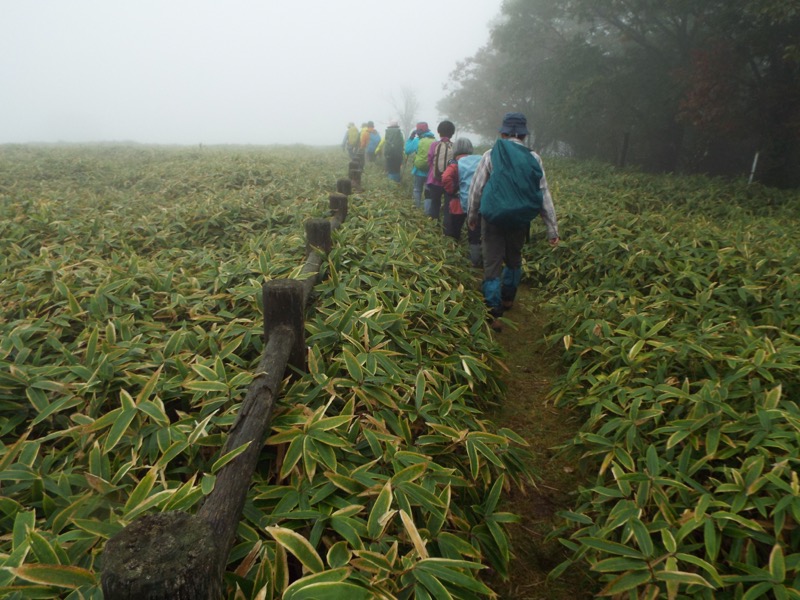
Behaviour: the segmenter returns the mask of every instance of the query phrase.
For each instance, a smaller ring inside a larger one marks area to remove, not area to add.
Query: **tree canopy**
[[[800,186],[800,0],[568,0],[558,3],[547,0],[505,0],[487,45],[455,67],[439,108],[469,130],[494,138],[502,114],[512,109],[526,113],[539,149],[568,148],[575,156],[619,162],[624,142],[631,140],[628,160],[650,170],[726,174],[746,173],[756,151],[760,153],[758,178],[769,185]]]

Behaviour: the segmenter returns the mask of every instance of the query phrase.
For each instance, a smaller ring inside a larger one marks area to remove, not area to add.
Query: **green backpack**
[[[423,137],[419,139],[419,143],[416,155],[414,161],[414,167],[423,172],[427,172],[429,169],[427,158],[430,147],[435,140],[431,137]]]
[[[527,228],[532,220],[540,213],[543,202],[543,193],[540,187],[540,181],[543,175],[543,171],[538,161],[524,145],[499,138],[491,151],[492,171],[481,196],[480,214],[489,222],[502,227],[519,229]]]

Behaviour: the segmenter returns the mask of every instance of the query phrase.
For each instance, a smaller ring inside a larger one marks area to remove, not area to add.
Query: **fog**
[[[472,55],[489,40],[489,22],[498,15],[502,0],[406,0],[402,3],[362,0],[4,0],[0,22],[0,143],[127,141],[162,144],[339,144],[348,122],[374,121],[380,132],[395,114],[392,98],[399,100],[402,86],[412,89],[421,105],[417,117],[434,123],[443,116],[436,114],[435,103],[444,95],[443,86],[457,61]]]

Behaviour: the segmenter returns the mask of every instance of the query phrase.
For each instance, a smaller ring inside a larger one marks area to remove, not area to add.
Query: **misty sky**
[[[380,0],[3,0],[0,9],[0,143],[118,141],[165,144],[267,144],[280,143],[339,144],[348,121],[374,120],[380,132],[393,115],[391,96],[399,98],[402,85],[414,90],[422,106],[418,117],[434,123],[441,118],[434,106],[444,94],[442,87],[458,60],[471,56],[488,41],[489,22],[498,16],[502,0],[405,0],[397,3]]]

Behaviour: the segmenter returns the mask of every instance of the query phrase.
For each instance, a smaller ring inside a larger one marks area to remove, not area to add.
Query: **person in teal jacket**
[[[413,189],[412,196],[415,208],[422,208],[422,198],[424,189],[428,175],[428,166],[427,159],[428,151],[435,138],[434,134],[430,131],[426,122],[418,122],[415,130],[411,132],[409,138],[405,144],[405,155],[413,161],[412,173],[413,179]]]
[[[488,204],[483,196],[494,169],[493,149],[484,153],[474,173],[469,191],[468,225],[470,230],[476,230],[480,220],[484,274],[482,289],[485,301],[492,318],[491,327],[496,331],[502,331],[502,324],[499,319],[504,312],[512,308],[521,277],[522,249],[529,232],[530,221],[501,224],[487,220],[487,211],[482,211],[482,200]],[[492,185],[491,191],[494,195],[510,188],[512,179],[518,189],[525,189],[527,194],[536,188],[540,189],[542,202],[538,213],[546,225],[548,242],[554,247],[559,241],[558,224],[553,202],[544,173],[541,156],[523,146],[528,133],[526,117],[521,113],[506,113],[499,131],[500,137],[496,146],[501,145],[500,142],[517,145],[517,153],[524,153],[527,161],[518,161],[507,167],[501,162],[497,162],[503,176],[498,176],[498,193]],[[535,170],[527,167],[532,161],[539,164]],[[538,182],[530,178],[538,176]]]

